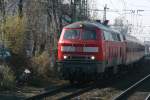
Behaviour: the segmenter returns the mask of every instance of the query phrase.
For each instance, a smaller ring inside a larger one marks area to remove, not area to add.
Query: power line
[[[113,0],[109,0],[113,7],[118,10],[114,5],[112,1]],[[122,14],[118,12],[117,12],[120,16]]]
[[[107,12],[120,12],[118,10],[112,9],[108,9]],[[91,11],[103,11],[105,10],[99,9],[88,9]]]
[[[122,2],[124,6],[125,10],[126,8],[126,4],[125,0],[122,0]]]

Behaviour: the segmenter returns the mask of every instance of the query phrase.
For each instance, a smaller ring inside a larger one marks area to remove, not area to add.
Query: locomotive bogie
[[[96,76],[100,73],[102,73],[102,69],[104,72],[104,66],[103,62],[93,61],[86,61],[82,62],[78,61],[72,61],[68,62],[64,61],[63,62],[59,62],[59,69],[63,78],[66,80],[73,80],[71,79],[79,81],[80,80],[86,80],[88,79],[93,80],[95,77]]]

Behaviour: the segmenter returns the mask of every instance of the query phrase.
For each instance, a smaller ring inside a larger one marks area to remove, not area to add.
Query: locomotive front
[[[85,80],[94,79],[100,69],[101,72],[102,68],[97,66],[102,66],[103,54],[102,48],[101,43],[102,45],[101,36],[101,32],[97,27],[90,23],[86,22],[76,22],[78,23],[74,23],[63,28],[58,44],[58,63],[57,61],[58,67],[58,71],[59,71],[62,78],[67,80],[74,81],[80,81]]]

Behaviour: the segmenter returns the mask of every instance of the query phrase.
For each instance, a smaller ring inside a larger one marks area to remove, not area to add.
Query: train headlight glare
[[[95,60],[95,56],[91,56],[91,60]]]
[[[67,59],[69,57],[65,56],[64,55],[64,59]]]

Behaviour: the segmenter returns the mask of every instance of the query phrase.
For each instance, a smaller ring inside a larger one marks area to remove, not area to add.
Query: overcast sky
[[[150,32],[150,27],[146,27],[146,26],[150,26],[150,0],[93,0],[91,1],[96,2],[95,4],[97,9],[103,9],[106,3],[108,8],[109,8],[107,14],[107,19],[110,20],[110,24],[111,23],[115,22],[113,20],[118,17],[128,20],[129,24],[135,25],[134,26],[135,30],[137,30],[136,28],[138,27],[139,34],[141,30],[143,33],[141,34],[147,33],[150,33],[149,30]],[[98,13],[97,11],[98,18],[102,19],[103,17],[103,13],[104,12],[100,11]],[[116,12],[110,12],[112,11],[118,11]],[[146,38],[148,36],[145,34]],[[139,11],[140,10],[145,10],[143,11]],[[142,35],[140,34],[136,36]],[[138,13],[137,12],[138,9]],[[92,3],[91,4],[92,6]],[[143,28],[143,31],[142,30]]]

